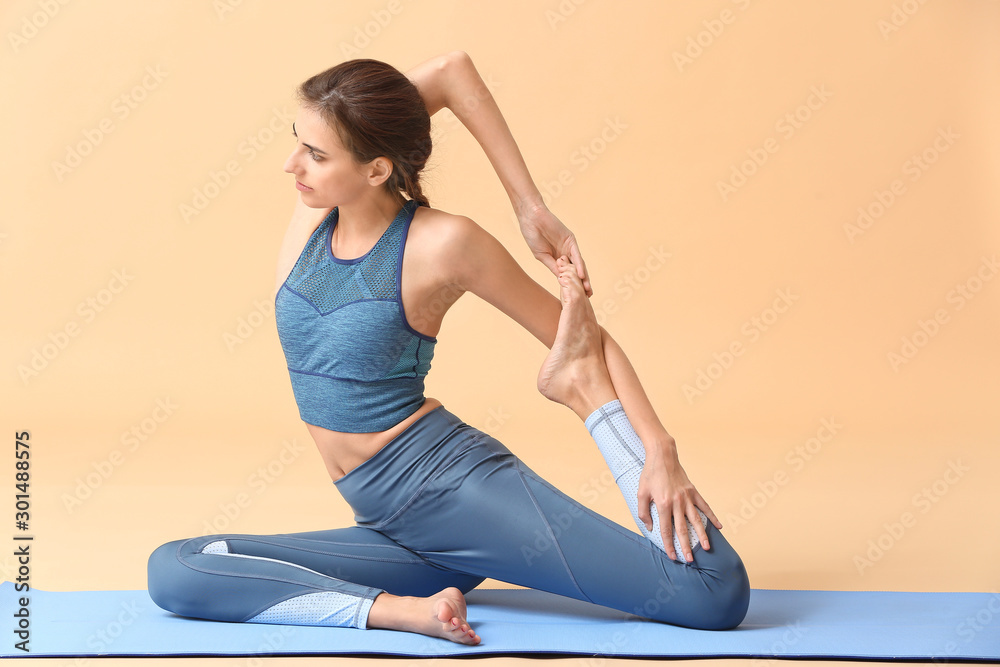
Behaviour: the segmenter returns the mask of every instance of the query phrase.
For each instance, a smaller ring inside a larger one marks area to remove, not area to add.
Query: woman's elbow
[[[450,66],[456,69],[470,67],[473,65],[472,60],[468,53],[463,50],[453,50],[444,55],[442,67],[446,67]]]

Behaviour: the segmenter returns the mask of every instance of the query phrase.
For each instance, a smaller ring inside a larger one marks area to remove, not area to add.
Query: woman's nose
[[[297,173],[298,163],[294,150],[285,161],[283,169],[286,173]]]

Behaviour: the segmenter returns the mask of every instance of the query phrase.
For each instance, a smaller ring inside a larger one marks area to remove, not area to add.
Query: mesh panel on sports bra
[[[328,250],[331,229],[336,223],[338,213],[336,209],[329,215],[322,228],[311,240],[302,257],[289,276],[288,282],[293,289],[311,302],[323,315],[350,303],[365,299],[386,300],[396,300],[396,269],[395,264],[399,254],[405,213],[409,207],[404,207],[369,253],[356,262],[342,263],[335,261],[322,262]]]

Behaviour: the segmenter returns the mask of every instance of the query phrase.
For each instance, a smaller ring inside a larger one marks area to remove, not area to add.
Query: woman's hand
[[[520,230],[534,256],[558,277],[556,258],[566,254],[575,266],[588,297],[593,294],[585,264],[579,250],[575,236],[542,202],[529,205],[522,205],[517,212]]]
[[[696,508],[701,509],[718,530],[723,526],[704,499],[689,480],[678,459],[675,450],[654,449],[652,453],[647,450],[646,461],[638,483],[638,513],[641,520],[651,532],[653,527],[649,503],[654,503],[658,513],[663,544],[668,557],[676,559],[673,546],[672,526],[679,526],[678,538],[687,561],[693,561],[686,522],[690,521],[696,532],[703,549],[708,550],[710,546],[707,535]]]

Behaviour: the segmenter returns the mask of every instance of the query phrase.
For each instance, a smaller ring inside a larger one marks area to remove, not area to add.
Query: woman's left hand
[[[717,529],[721,529],[722,525],[708,504],[689,480],[677,457],[675,449],[669,450],[658,449],[647,453],[645,464],[639,479],[638,490],[638,515],[649,531],[654,530],[649,503],[654,503],[658,513],[663,544],[668,557],[675,560],[672,531],[673,526],[679,526],[678,538],[687,561],[693,561],[686,522],[690,521],[696,532],[703,548],[708,550],[710,546],[706,532],[696,508],[701,509]]]
[[[542,203],[531,205],[526,205],[516,212],[522,234],[534,256],[558,277],[556,261],[562,255],[568,256],[572,264],[577,267],[577,271],[588,297],[593,294],[588,273],[574,234]]]

